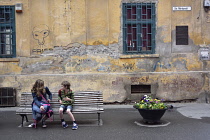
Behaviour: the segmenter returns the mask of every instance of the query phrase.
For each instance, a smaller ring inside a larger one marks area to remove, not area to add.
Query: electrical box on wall
[[[209,7],[210,5],[210,0],[204,0],[204,5],[205,7]]]
[[[210,49],[206,47],[201,48],[199,50],[200,60],[205,61],[203,60],[208,60],[209,62],[210,58]]]
[[[15,9],[17,13],[22,13],[22,3],[18,3],[15,5]]]

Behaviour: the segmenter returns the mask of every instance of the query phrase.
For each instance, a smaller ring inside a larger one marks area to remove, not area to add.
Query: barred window
[[[0,87],[0,107],[3,106],[15,106],[16,104],[16,89],[12,87]]]
[[[15,57],[16,55],[15,35],[15,13],[14,6],[0,6],[0,58],[8,58]]]
[[[155,33],[156,27],[155,23],[156,18],[155,11],[155,4],[153,3],[123,3],[123,49],[125,54],[151,54],[155,53]]]

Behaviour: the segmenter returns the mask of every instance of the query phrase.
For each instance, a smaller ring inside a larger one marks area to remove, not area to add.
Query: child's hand
[[[71,99],[67,97],[63,99],[66,101],[71,101]]]
[[[59,100],[60,104],[62,104],[62,100]]]
[[[44,106],[40,106],[40,110],[43,111],[45,111]]]

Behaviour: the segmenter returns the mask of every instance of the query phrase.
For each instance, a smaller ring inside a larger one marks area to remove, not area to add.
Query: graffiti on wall
[[[46,48],[45,43],[45,38],[47,38],[49,36],[50,32],[49,27],[47,25],[43,24],[37,26],[36,25],[33,29],[32,33],[33,37],[37,42],[37,46],[33,47],[32,52],[32,53],[37,54],[39,54],[43,52],[44,51],[48,50],[52,50],[52,48]]]
[[[130,64],[126,62],[127,63],[123,64],[124,69],[127,70],[133,70],[135,65],[135,63],[131,64]]]
[[[154,64],[153,69],[155,71],[160,68],[161,69],[171,69],[172,65],[170,63],[166,64],[162,63],[164,62],[158,61]]]
[[[99,66],[97,70],[97,71],[102,72],[116,72],[116,69],[113,68],[109,66]]]

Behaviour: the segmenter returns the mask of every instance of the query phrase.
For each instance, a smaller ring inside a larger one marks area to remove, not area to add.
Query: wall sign
[[[210,48],[201,48],[200,51],[200,60],[210,60],[209,49]]]
[[[191,7],[173,7],[173,11],[191,11]]]

